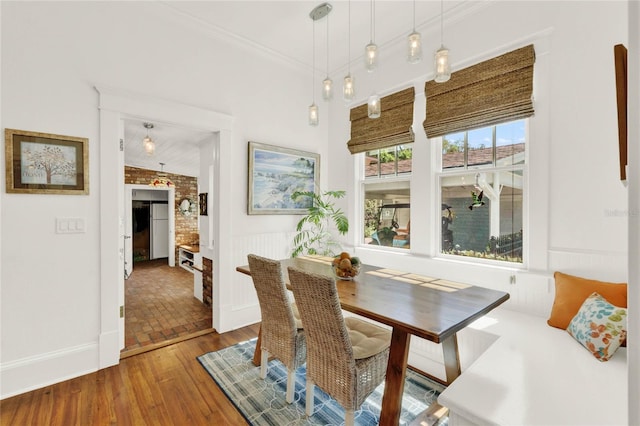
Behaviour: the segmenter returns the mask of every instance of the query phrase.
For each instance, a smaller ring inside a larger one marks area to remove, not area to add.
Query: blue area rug
[[[344,409],[316,386],[314,413],[310,418],[305,415],[305,368],[301,367],[296,372],[294,402],[290,404],[285,403],[286,381],[286,367],[276,359],[269,363],[268,375],[264,381],[259,378],[259,368],[252,364],[256,338],[218,351],[205,354],[196,358],[251,425],[339,425],[344,423]],[[444,387],[413,371],[407,370],[402,406],[400,425],[407,425],[434,402]],[[356,425],[377,425],[379,421],[380,409],[384,387],[384,382],[374,391],[355,414]],[[438,426],[446,426],[449,420],[445,417],[440,420]]]

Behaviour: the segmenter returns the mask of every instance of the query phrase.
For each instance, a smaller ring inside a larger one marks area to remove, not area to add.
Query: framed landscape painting
[[[290,196],[297,191],[305,191],[316,192],[319,179],[320,156],[318,154],[254,142],[249,142],[248,193],[248,214],[305,214],[313,201],[306,198],[293,201]]]
[[[58,135],[10,129],[5,129],[6,167],[6,193],[68,194],[83,195],[89,194],[88,143],[88,139],[79,137]]]

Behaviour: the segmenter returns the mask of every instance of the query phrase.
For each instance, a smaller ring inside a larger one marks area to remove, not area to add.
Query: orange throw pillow
[[[627,283],[611,283],[588,279],[570,275],[559,272],[554,272],[555,286],[555,297],[550,316],[547,322],[548,325],[562,329],[566,329],[575,315],[577,314],[585,300],[594,292],[598,293],[613,305],[620,307],[627,308]]]

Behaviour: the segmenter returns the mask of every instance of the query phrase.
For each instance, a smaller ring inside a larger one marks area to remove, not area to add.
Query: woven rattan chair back
[[[329,276],[314,274],[292,267],[288,267],[289,278],[304,327],[307,340],[307,415],[313,415],[313,384],[317,385],[344,407],[346,424],[352,424],[354,412],[366,398],[384,379],[388,357],[388,348],[365,359],[354,359],[354,353],[348,329],[341,310],[335,279]]]
[[[261,311],[262,320],[260,329],[261,335],[262,367],[261,376],[266,376],[266,365],[268,361],[268,355],[275,357],[287,367],[291,387],[293,386],[293,372],[306,362],[306,341],[304,332],[296,327],[292,306],[288,297],[280,262],[255,255],[249,253],[248,258],[251,275],[258,298]],[[287,402],[292,402],[293,389],[288,386],[287,393]]]

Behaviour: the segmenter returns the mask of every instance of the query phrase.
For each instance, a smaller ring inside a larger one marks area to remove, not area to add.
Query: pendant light
[[[322,3],[314,8],[309,14],[309,15],[313,22],[313,44],[312,77],[312,81],[313,103],[309,106],[308,115],[308,121],[310,126],[317,126],[319,121],[318,112],[318,108],[315,102],[315,22],[320,19],[328,15],[332,8],[332,6],[328,3]]]
[[[152,180],[149,184],[149,186],[156,187],[173,187],[175,186],[173,182],[172,181],[168,179],[167,175],[163,170],[165,163],[161,162],[160,161],[161,170],[158,174],[157,177]]]
[[[350,71],[351,54],[350,56],[351,38],[350,26],[351,18],[351,1],[349,0],[348,3],[348,72],[343,81],[343,98],[347,103],[353,100],[355,96],[354,78],[351,75]]]
[[[333,96],[333,92],[332,87],[333,83],[329,76],[329,19],[327,14],[326,20],[327,24],[326,37],[326,77],[323,81],[323,88],[322,93],[324,101],[330,101]]]
[[[374,42],[375,34],[375,7],[374,0],[371,0],[371,42],[365,47],[365,63],[367,71],[373,72],[377,65],[377,57],[378,59],[377,47]],[[381,107],[380,96],[374,91],[372,95],[368,98],[368,117],[371,119],[379,118],[381,113]]]
[[[365,61],[365,66],[368,72],[373,72],[377,68],[378,56],[378,46],[374,43],[375,35],[375,9],[374,0],[371,0],[371,27],[371,37],[370,42],[365,48],[365,53],[364,57]]]
[[[375,119],[380,117],[381,113],[381,102],[379,94],[374,93],[369,97],[368,102],[368,117],[371,119]]]
[[[412,64],[419,63],[422,58],[422,51],[421,34],[415,30],[415,0],[413,2],[413,29],[412,33],[408,36],[408,40],[407,61]]]
[[[441,83],[445,82],[449,80],[451,76],[451,70],[449,60],[449,50],[444,47],[443,40],[443,0],[441,0],[441,47],[436,51],[435,58],[435,82]]]
[[[147,155],[151,156],[154,154],[155,150],[155,143],[151,137],[149,135],[149,129],[153,129],[154,125],[151,123],[144,122],[143,125],[147,130],[147,133],[142,142],[143,143],[143,147]]]
[[[313,101],[308,110],[308,124],[312,126],[317,126],[319,121],[318,112],[318,108],[315,102],[315,19],[311,16],[313,20],[312,25],[313,25],[312,52],[312,93]]]

